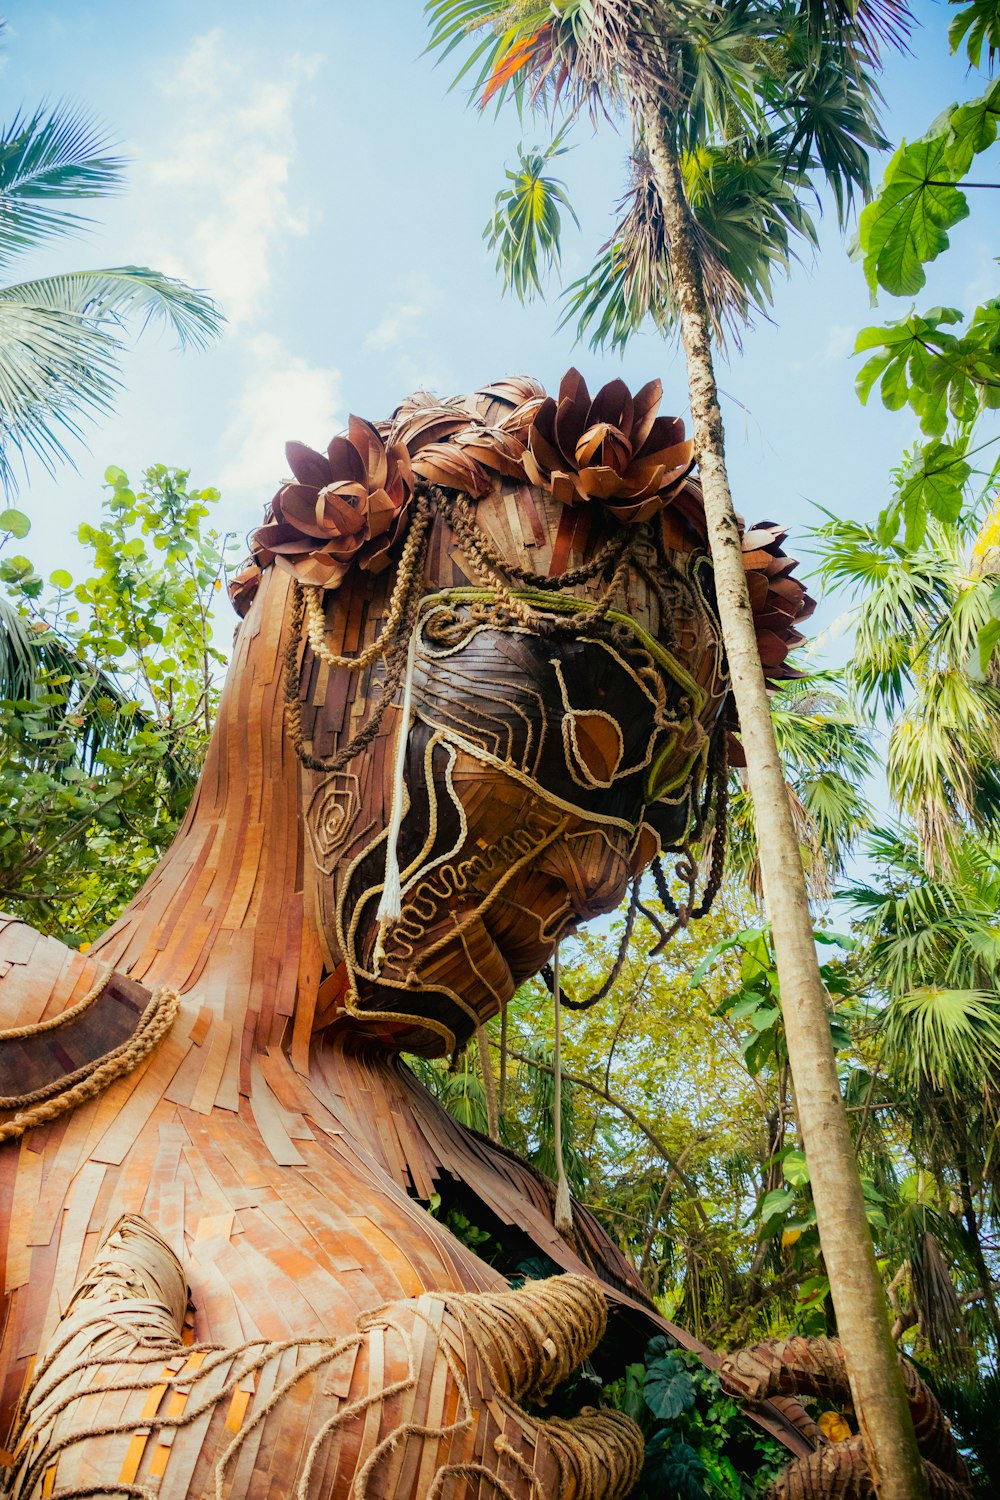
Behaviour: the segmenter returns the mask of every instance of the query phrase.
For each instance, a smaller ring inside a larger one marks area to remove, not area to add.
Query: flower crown
[[[324,454],[296,441],[285,446],[293,479],[280,488],[251,539],[252,559],[231,578],[230,595],[241,616],[251,605],[262,569],[274,563],[306,585],[337,590],[354,568],[376,573],[391,565],[402,545],[419,480],[482,499],[505,480],[546,490],[564,506],[598,506],[619,524],[636,525],[672,508],[680,524],[667,528],[674,539],[692,535],[703,545],[707,535],[700,483],[693,477],[693,447],[680,418],[658,415],[663,383],[653,379],[633,395],[620,378],[607,383],[592,399],[582,374],[572,368],[562,377],[557,400],[529,377],[511,377],[443,402],[424,392],[408,398],[386,422],[373,424],[352,415],[346,435],[334,437]],[[770,678],[792,675],[785,662],[788,652],[804,638],[793,628],[816,607],[799,581],[791,576],[796,563],[781,550],[786,531],[764,522],[743,537],[744,559],[765,670]]]

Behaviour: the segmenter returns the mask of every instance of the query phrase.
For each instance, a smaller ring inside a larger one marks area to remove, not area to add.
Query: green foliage
[[[642,1478],[633,1500],[746,1500],[762,1494],[788,1458],[784,1448],[750,1423],[736,1402],[722,1392],[717,1374],[704,1368],[699,1359],[676,1348],[671,1340],[661,1334],[648,1343],[643,1362],[629,1365],[624,1375],[605,1389],[605,1400],[640,1423],[646,1442],[646,1458]]]
[[[556,139],[546,149],[527,151],[520,147],[517,169],[506,171],[508,185],[497,194],[493,213],[484,234],[490,249],[497,249],[497,268],[503,277],[505,290],[512,290],[522,302],[542,292],[542,274],[558,267],[560,255],[561,207],[577,221],[562,181],[544,174],[546,165],[566,151]]]
[[[994,298],[978,307],[964,328],[961,310],[939,307],[859,332],[855,353],[870,353],[856,380],[859,398],[866,403],[877,380],[882,403],[892,411],[909,406],[918,416],[928,442],[915,444],[896,474],[896,495],[879,519],[880,535],[890,540],[903,524],[907,548],[921,547],[929,519],[952,525],[975,500],[969,489],[978,477],[982,494],[991,494],[996,478],[996,464],[979,473],[968,460],[997,441],[995,434],[978,443],[980,418],[1000,408],[1000,301]],[[926,284],[925,266],[949,248],[949,230],[970,214],[969,191],[997,184],[966,180],[975,160],[995,147],[1000,116],[1000,80],[995,80],[979,96],[947,107],[917,141],[901,144],[888,165],[880,191],[860,216],[858,243],[872,297],[881,289],[895,296],[912,296]],[[957,16],[950,33],[953,52],[968,33],[969,62],[978,67],[985,42],[992,62],[998,24],[995,0],[967,7]]]
[[[100,525],[82,524],[77,535],[89,554],[90,571],[76,583],[65,569],[55,569],[47,586],[26,556],[3,549],[0,562],[0,743],[0,902],[40,928],[75,944],[106,929],[171,840],[193,789],[213,719],[225,657],[212,641],[213,602],[221,583],[228,543],[203,527],[218,492],[189,490],[187,473],[158,465],[146,471],[144,489],[133,491],[120,468],[107,470],[108,492]]]
[[[857,376],[857,391],[863,403],[867,401],[876,380],[880,380],[880,393],[885,406],[896,411],[908,403],[920,419],[922,431],[930,437],[943,437],[950,417],[960,424],[971,424],[983,409],[1000,408],[1000,300],[994,299],[977,308],[965,332],[953,333],[947,330],[962,322],[962,312],[953,308],[936,308],[922,316],[913,313],[897,322],[860,331],[854,352],[858,353],[877,348]]]
[[[983,46],[987,47],[989,68],[992,69],[995,57],[1000,50],[1000,6],[996,0],[973,0],[955,15],[949,30],[949,40],[952,53],[957,52],[965,38],[967,55],[971,66],[977,68],[981,67]]]
[[[827,581],[850,589],[858,601],[854,614],[855,637],[848,676],[865,704],[880,708],[890,718],[886,764],[890,792],[900,809],[915,820],[929,868],[949,859],[965,828],[989,831],[1000,826],[1000,786],[995,769],[1000,758],[1000,693],[993,682],[969,670],[983,626],[989,621],[997,580],[976,568],[969,556],[968,530],[964,517],[957,525],[931,521],[918,548],[896,537],[894,522],[882,528],[833,518],[816,531],[823,547],[822,572]]]

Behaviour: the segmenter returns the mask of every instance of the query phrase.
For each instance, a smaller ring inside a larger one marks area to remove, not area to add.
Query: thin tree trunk
[[[484,1026],[479,1026],[476,1031],[476,1038],[487,1109],[488,1133],[492,1140],[499,1143],[499,1106],[496,1081],[491,1061],[488,1035]]]
[[[978,1217],[975,1210],[970,1179],[966,1169],[959,1172],[960,1194],[964,1221],[969,1238],[973,1262],[982,1288],[983,1296],[997,1351],[1000,1353],[1000,1318],[993,1290],[993,1280],[986,1263],[981,1240]]]
[[[819,973],[803,869],[776,744],[742,560],[740,537],[725,464],[723,427],[714,372],[708,311],[700,275],[696,240],[678,160],[666,143],[657,104],[645,100],[641,105],[645,142],[663,206],[672,278],[687,365],[695,454],[699,465],[720,617],[752,791],[766,904],[771,921],[799,1124],[809,1163],[819,1230],[859,1425],[879,1500],[925,1500],[927,1489],[890,1331],[885,1294],[880,1282],[831,1042],[828,999]]]

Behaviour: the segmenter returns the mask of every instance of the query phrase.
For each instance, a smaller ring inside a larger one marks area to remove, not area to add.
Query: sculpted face
[[[402,713],[387,714],[371,747],[340,770],[310,773],[305,819],[323,929],[343,983],[354,986],[356,1008],[382,1020],[397,1042],[419,1050],[446,1051],[501,1008],[522,982],[550,960],[556,941],[583,921],[618,907],[631,881],[659,848],[679,847],[696,820],[722,701],[716,625],[704,587],[711,580],[700,558],[676,580],[657,580],[673,607],[669,623],[637,565],[625,570],[620,608],[595,621],[588,618],[609,584],[601,577],[576,591],[531,600],[523,620],[483,589],[425,577],[412,650],[411,699],[401,786],[392,787]],[[352,731],[358,698],[377,699],[382,666],[354,682],[351,674],[319,663],[307,644],[301,671],[308,741],[329,760]],[[325,599],[323,648],[340,655],[353,618],[365,617],[363,648],[382,628],[392,581],[360,578]],[[379,922],[394,799],[401,797],[403,810],[396,845],[401,883],[401,916],[390,925]],[[447,520],[437,516],[427,556],[456,550]],[[676,655],[678,627],[700,646],[697,663]],[[641,553],[653,576],[664,569],[646,539]],[[495,507],[483,499],[475,520],[485,530]]]
[[[256,535],[258,562],[293,573],[297,611],[287,688],[290,732],[301,761],[308,881],[327,966],[318,1015],[326,1019],[345,1008],[389,1045],[432,1054],[451,1050],[504,1006],[519,985],[550,961],[556,942],[587,919],[614,909],[653,857],[705,842],[725,773],[725,706],[728,693],[700,502],[680,422],[656,416],[657,382],[633,397],[616,381],[592,401],[573,371],[554,402],[518,380],[440,406],[417,397],[379,429],[357,422],[322,455],[289,445],[296,480],[278,492],[269,522]],[[793,620],[804,595],[768,532],[757,602],[772,608],[775,588],[792,588],[787,616]],[[399,916],[379,913],[399,867]]]

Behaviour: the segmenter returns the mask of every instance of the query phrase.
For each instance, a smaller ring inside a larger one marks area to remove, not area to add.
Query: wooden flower
[[[557,499],[570,506],[598,500],[620,522],[639,523],[667,505],[691,469],[693,453],[680,419],[657,416],[662,393],[661,381],[650,381],[633,397],[624,382],[616,379],[603,387],[592,401],[581,373],[572,368],[562,379],[558,401],[550,397],[540,402],[527,434],[527,448],[522,462],[529,481],[549,488]]]
[[[742,553],[758,645],[766,677],[773,682],[798,675],[787,663],[788,654],[806,638],[795,628],[813,613],[816,603],[808,594],[803,583],[793,575],[798,560],[785,554],[782,547],[788,530],[770,522],[760,522],[742,537]]]
[[[239,617],[244,618],[252,605],[261,581],[261,570],[254,558],[249,558],[241,564],[228,580],[229,597]]]
[[[295,479],[280,490],[271,503],[269,519],[255,532],[252,541],[255,559],[264,567],[272,560],[305,583],[336,588],[353,564],[376,573],[388,565],[390,549],[402,532],[414,481],[407,449],[397,442],[386,443],[374,425],[351,416],[347,436],[334,437],[324,455],[297,441],[286,444],[286,456]]]

